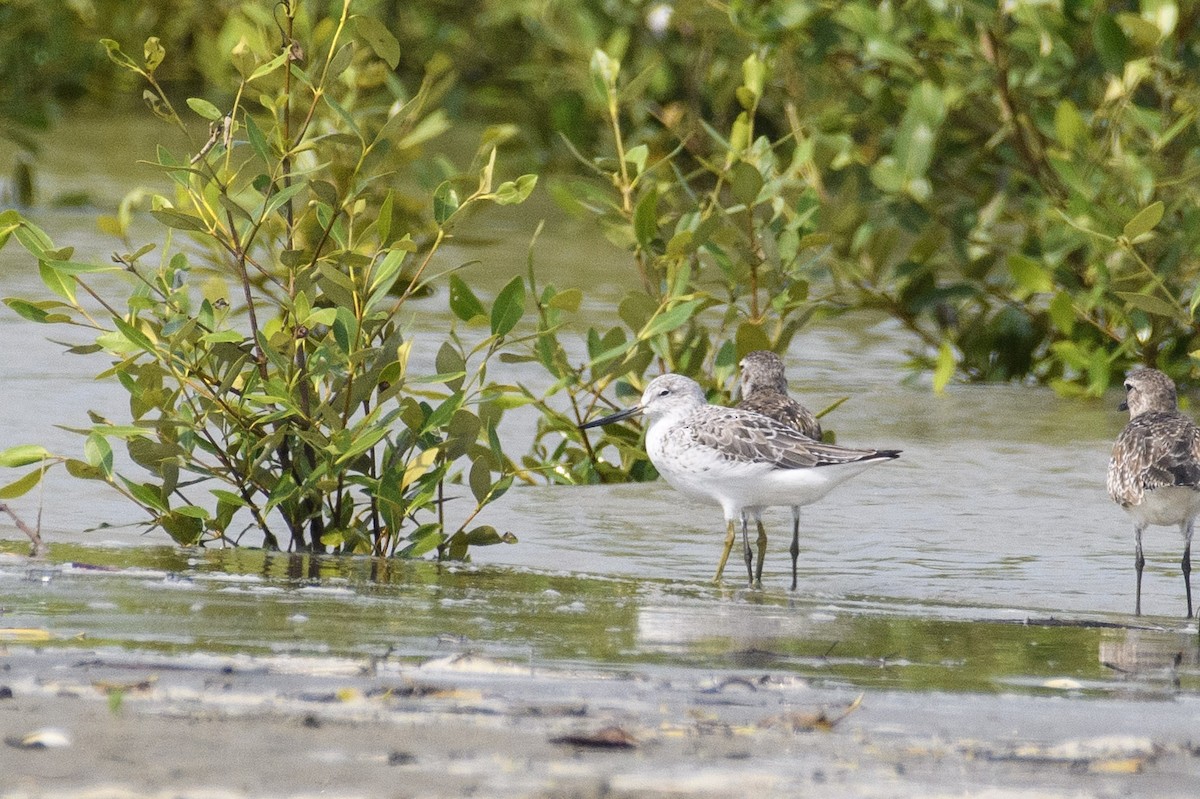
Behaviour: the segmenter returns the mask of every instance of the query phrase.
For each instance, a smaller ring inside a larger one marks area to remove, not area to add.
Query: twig
[[[0,511],[6,513],[11,517],[18,529],[28,536],[33,544],[30,553],[30,557],[45,557],[48,553],[48,547],[43,541],[38,530],[30,527],[5,503],[0,503]]]

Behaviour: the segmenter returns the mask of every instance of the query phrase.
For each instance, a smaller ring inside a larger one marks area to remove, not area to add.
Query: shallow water
[[[519,536],[519,545],[476,549],[473,564],[447,566],[226,551],[178,551],[128,525],[139,516],[100,486],[53,475],[44,488],[11,504],[29,522],[39,514],[53,553],[46,564],[27,561],[21,534],[3,520],[0,565],[0,627],[49,629],[58,646],[111,644],[167,652],[293,652],[416,658],[467,650],[533,662],[577,662],[616,668],[650,664],[686,668],[783,670],[835,685],[914,690],[1045,693],[1047,681],[1067,678],[1078,695],[1192,693],[1199,685],[1194,628],[1182,619],[1181,542],[1173,529],[1151,528],[1141,619],[1133,618],[1132,525],[1105,495],[1103,482],[1110,443],[1123,424],[1114,397],[1102,402],[1064,401],[1046,389],[1022,386],[952,386],[942,397],[906,380],[903,350],[914,342],[886,319],[860,316],[804,332],[788,357],[793,391],[818,409],[843,396],[852,397],[825,420],[842,443],[904,449],[903,458],[868,471],[804,512],[798,592],[788,592],[790,515],[778,510],[768,517],[771,544],[762,592],[742,590],[736,554],[720,588],[709,583],[724,533],[718,508],[685,506],[664,483],[622,486],[515,488],[480,519]],[[89,408],[122,419],[123,395],[90,379],[104,364],[61,353],[45,331],[4,311],[0,328],[9,350],[0,365],[0,447],[37,442],[68,453],[79,453],[81,439],[54,426],[83,423]],[[541,216],[548,220],[535,254],[545,280],[598,287],[588,298],[615,300],[626,277],[619,253],[541,200],[523,211],[485,216],[488,239],[476,238],[447,255],[484,262],[473,270],[485,286],[497,287],[524,270],[528,237]],[[147,147],[155,131],[89,119],[63,125],[46,148],[43,196],[75,187],[85,159],[64,144],[79,136],[79,148],[132,151]],[[91,210],[40,209],[30,214],[83,257],[103,258],[119,245],[94,233]],[[98,205],[113,203],[134,180],[151,180],[153,172],[123,169],[124,151],[86,181]],[[41,296],[39,279],[14,243],[0,253],[0,294]],[[433,296],[413,323],[417,335],[446,325],[445,297]],[[518,443],[532,431],[518,414],[504,436]],[[538,379],[514,366],[513,380]]]

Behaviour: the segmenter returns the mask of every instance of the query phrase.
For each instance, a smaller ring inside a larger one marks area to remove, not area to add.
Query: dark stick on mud
[[[38,530],[30,527],[5,503],[0,503],[0,511],[8,514],[12,519],[18,529],[28,536],[31,541],[32,545],[30,553],[30,557],[43,557],[48,554],[48,547],[43,541]]]

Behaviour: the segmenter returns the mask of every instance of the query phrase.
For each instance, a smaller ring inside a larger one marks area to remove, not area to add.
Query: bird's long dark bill
[[[623,410],[611,415],[604,417],[579,425],[579,429],[583,430],[618,422],[643,412],[641,405]]]

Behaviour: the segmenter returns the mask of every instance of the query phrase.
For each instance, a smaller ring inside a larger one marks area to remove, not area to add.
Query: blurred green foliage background
[[[710,182],[739,161],[754,162],[731,136],[740,117],[750,111],[754,134],[799,189],[786,202],[812,211],[786,235],[808,237],[804,281],[821,283],[824,309],[880,308],[899,320],[923,342],[913,359],[942,388],[950,379],[1043,381],[1064,393],[1100,394],[1134,363],[1151,364],[1189,382],[1200,347],[1195,319],[1200,290],[1198,203],[1200,70],[1197,5],[1164,0],[1119,3],[1071,0],[860,2],[674,0],[501,0],[397,2],[361,0],[353,11],[381,22],[399,42],[398,66],[357,73],[359,83],[401,81],[415,91],[428,65],[440,61],[456,76],[442,103],[452,125],[511,124],[518,131],[505,150],[541,170],[589,177],[586,161],[613,170],[614,132],[591,62],[597,49],[619,63],[620,152],[645,145],[648,163],[668,165],[629,191],[634,205],[644,192],[684,186],[704,169]],[[230,50],[273,26],[273,6],[262,2],[118,2],[114,0],[10,0],[0,4],[0,112],[5,136],[35,148],[37,131],[81,101],[112,103],[138,91],[105,57],[97,39],[112,36],[133,50],[152,34],[172,53],[158,77],[168,91],[213,98],[229,85]],[[614,235],[637,258],[658,258],[652,241],[638,242],[629,216],[630,235]],[[762,230],[761,261],[783,270],[771,228]],[[750,103],[744,66],[751,55],[761,64],[761,89]],[[561,180],[558,195],[578,213],[595,211]],[[689,255],[702,267],[706,254],[700,247]]]

